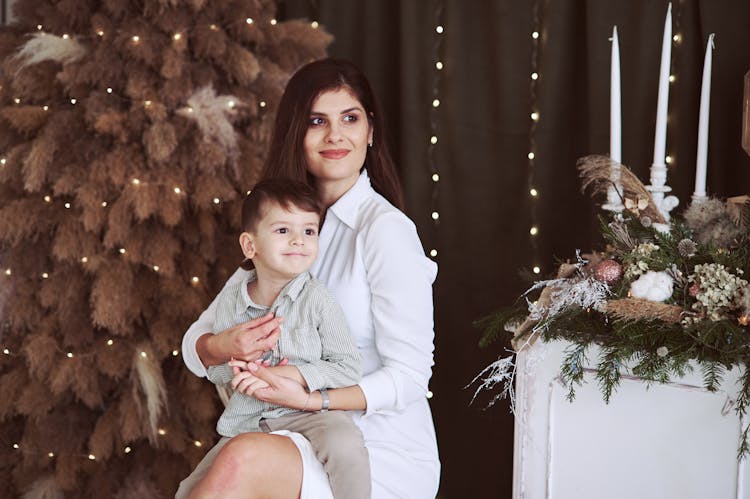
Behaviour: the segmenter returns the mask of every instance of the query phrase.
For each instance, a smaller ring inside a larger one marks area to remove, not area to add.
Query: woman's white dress
[[[398,498],[411,499],[434,498],[438,489],[440,466],[432,417],[426,398],[433,360],[434,345],[432,286],[437,272],[437,265],[425,256],[413,222],[372,189],[367,172],[363,171],[355,185],[329,208],[319,238],[319,255],[310,272],[327,286],[342,306],[362,356],[364,376],[360,383],[367,401],[367,411],[352,411],[355,422],[361,427],[370,456],[373,499]],[[303,456],[303,498],[331,497],[326,475],[307,441],[298,434],[292,438]],[[213,302],[185,334],[182,347],[185,363],[198,376],[206,376],[206,371],[196,353],[195,342],[199,336],[212,329],[215,305]],[[244,271],[238,270],[228,282],[243,278]]]

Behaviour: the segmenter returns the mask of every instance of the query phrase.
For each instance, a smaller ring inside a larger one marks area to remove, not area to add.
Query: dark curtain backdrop
[[[313,18],[336,37],[329,54],[354,60],[369,76],[382,103],[408,201],[408,213],[417,224],[426,249],[437,248],[440,269],[435,288],[436,354],[431,401],[443,464],[440,498],[511,497],[513,421],[506,401],[484,411],[487,398],[470,406],[471,392],[463,388],[483,368],[503,352],[503,344],[484,349],[478,347],[479,332],[471,322],[516,299],[526,287],[518,271],[540,262],[543,273],[553,272],[555,258],[571,258],[576,248],[587,250],[599,245],[596,204],[580,191],[575,159],[593,153],[609,153],[609,91],[610,37],[613,24],[618,26],[622,66],[623,160],[646,184],[652,157],[660,51],[667,0],[639,0],[403,0],[358,1],[346,0],[285,0],[280,7],[280,18]],[[674,159],[667,178],[684,208],[693,189],[702,65],[708,33],[715,32],[707,187],[712,195],[726,197],[750,192],[750,160],[741,147],[743,75],[750,69],[750,3],[746,0],[682,0],[673,2],[674,31],[683,37],[672,49],[672,71],[676,78],[670,89],[667,151]],[[531,96],[532,37],[536,18],[540,26],[536,99]],[[528,164],[532,103],[541,115],[533,136],[536,155],[532,172]],[[429,165],[431,154],[441,176],[435,192]],[[438,76],[433,65],[438,52],[446,67]],[[438,18],[445,27],[441,45],[434,30]],[[540,228],[534,246],[528,231],[533,222]],[[430,153],[431,126],[440,140]],[[441,101],[439,109],[430,108],[435,89]],[[437,224],[429,217],[434,205],[441,215]],[[531,184],[541,193],[535,201],[528,193]]]

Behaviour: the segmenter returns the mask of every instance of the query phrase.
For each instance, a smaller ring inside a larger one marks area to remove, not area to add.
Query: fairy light
[[[165,429],[161,428],[159,428],[157,432],[160,436],[164,436],[167,433]]]
[[[540,46],[542,26],[542,15],[539,0],[534,0],[532,7],[532,14],[533,30],[531,34],[531,52],[529,88],[530,104],[529,147],[527,155],[527,187],[529,194],[530,219],[529,240],[531,261],[533,266],[533,273],[538,274],[542,271],[538,263],[539,259],[538,235],[540,231],[537,215],[537,201],[540,193],[535,186],[536,154],[536,131],[541,118],[541,114],[538,107],[538,88],[540,77],[539,65],[540,59]]]
[[[46,272],[45,272],[41,274],[41,276],[43,279],[47,279],[49,278],[49,274]]]
[[[12,275],[12,270],[9,268],[8,267],[5,271],[5,275],[8,276]]]
[[[267,105],[266,101],[260,101],[259,105],[261,108],[265,108]]]
[[[180,194],[182,192],[180,188],[175,186],[173,190],[175,194]]]
[[[271,19],[270,22],[270,24],[275,26],[277,24],[277,20],[275,19]]]
[[[180,33],[175,33],[173,36],[173,40],[176,41],[177,41],[181,40],[182,36],[182,34]]]
[[[202,447],[202,442],[197,440],[195,441],[194,442],[194,446],[199,448]]]
[[[73,358],[74,356],[75,355],[71,352],[67,352],[66,355],[67,358]]]
[[[113,90],[111,87],[106,88],[106,90],[107,94],[112,94]]]
[[[96,456],[93,454],[89,454],[88,457],[89,460],[94,461],[96,460]]]
[[[70,209],[71,208],[71,204],[69,202],[67,202],[63,204],[66,209]]]
[[[429,109],[429,134],[427,138],[427,162],[429,177],[431,184],[430,216],[433,229],[432,237],[433,243],[430,247],[428,254],[433,259],[437,257],[439,248],[435,247],[440,219],[438,197],[440,185],[440,178],[438,160],[437,147],[440,142],[439,138],[440,108],[441,102],[440,95],[445,65],[445,36],[446,30],[444,20],[444,1],[439,1],[434,3],[434,35],[431,55],[433,70],[431,74],[432,97]]]
[[[81,263],[86,263],[88,262],[88,258],[85,256],[80,259]]]
[[[199,283],[199,277],[195,276],[194,275],[191,279],[191,281],[194,285],[195,284]]]
[[[316,21],[312,21],[311,23],[311,27],[315,29],[318,29],[319,27],[319,23]]]
[[[51,196],[47,195],[46,194],[43,198],[43,199],[46,203],[50,203],[52,199]]]
[[[177,357],[179,355],[179,351],[175,349],[175,350],[172,351],[172,356]]]
[[[123,255],[126,254],[126,249],[124,248],[119,248],[118,252]]]
[[[133,449],[129,446],[127,446],[124,448],[124,452],[125,454],[129,454],[132,450]]]
[[[104,35],[104,31],[100,29],[99,28],[96,32],[96,33],[99,37],[103,37]]]
[[[3,354],[8,355],[10,355],[10,350],[8,348],[4,348],[3,350]]]
[[[73,98],[71,98],[70,101],[71,104],[74,105],[77,103],[77,99]]]
[[[134,44],[138,44],[140,41],[140,37],[137,35],[133,35],[131,39]]]
[[[5,165],[7,161],[5,157],[1,157],[3,158],[0,158],[0,165]]]
[[[114,342],[112,339],[108,339],[106,343],[108,347],[109,346],[113,346]]]
[[[15,104],[19,104],[21,103],[21,99],[19,98],[14,98],[13,100]]]
[[[215,197],[214,199],[213,197],[213,203],[218,205],[219,203],[220,205],[221,200],[219,198]]]
[[[131,182],[134,185],[140,185],[140,180],[137,178],[133,178]]]
[[[248,19],[247,17],[245,21],[246,23],[246,24],[250,25],[254,22],[252,18],[248,17]]]
[[[62,35],[62,38],[66,40],[70,39],[70,38],[69,34],[66,33]]]
[[[155,265],[152,267],[155,272],[158,272],[160,268],[158,265]]]

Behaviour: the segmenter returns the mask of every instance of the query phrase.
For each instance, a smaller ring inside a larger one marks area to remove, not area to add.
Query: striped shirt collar
[[[251,269],[248,274],[241,282],[238,288],[238,296],[235,301],[236,305],[236,312],[239,314],[244,312],[250,307],[258,309],[270,308],[255,303],[251,299],[248,293],[248,284],[257,279],[257,273],[255,269]],[[293,302],[297,299],[305,285],[311,278],[310,272],[304,272],[293,279],[283,287],[270,309],[275,310],[280,299],[287,295]]]
[[[363,169],[358,179],[352,187],[331,206],[328,211],[333,213],[344,223],[352,229],[356,227],[356,221],[360,205],[370,192],[371,183],[366,169]]]

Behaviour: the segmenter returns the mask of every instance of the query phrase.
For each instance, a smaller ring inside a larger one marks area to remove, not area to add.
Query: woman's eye
[[[343,117],[343,120],[346,122],[354,123],[354,122],[358,121],[358,116],[352,114],[348,114]]]
[[[319,117],[312,117],[310,120],[310,126],[319,126],[324,124],[325,122],[325,120],[323,118]]]

